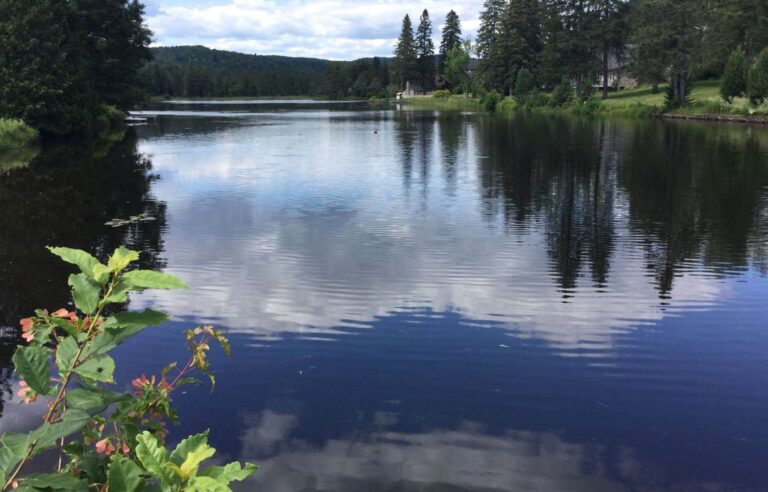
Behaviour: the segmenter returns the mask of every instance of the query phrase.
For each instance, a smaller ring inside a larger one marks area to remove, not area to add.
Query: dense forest
[[[210,49],[202,46],[152,48],[153,60],[142,68],[141,77],[150,95],[176,97],[212,97],[323,96],[332,98],[386,96],[386,88],[389,82],[388,61],[377,58],[359,60],[351,62],[337,62],[318,59],[275,56],[251,55]]]
[[[553,102],[578,98],[586,101],[598,87],[606,98],[610,88],[609,73],[618,65],[640,83],[668,83],[670,104],[680,106],[688,103],[692,80],[723,76],[723,99],[747,96],[756,105],[768,97],[768,0],[486,0],[479,15],[480,25],[476,40],[463,36],[460,17],[451,9],[437,34],[427,9],[414,22],[406,15],[391,58],[370,58],[347,62],[234,53],[197,46],[149,48],[153,36],[144,23],[144,6],[137,0],[0,0],[0,118],[22,121],[46,134],[88,133],[141,103],[148,96],[189,97],[299,96],[342,98],[386,98],[405,88],[408,82],[424,91],[439,89],[460,93],[526,96],[547,93]]]
[[[144,6],[137,0],[0,0],[0,117],[20,120],[47,134],[90,133],[110,124],[110,120],[122,119],[122,112],[141,102],[145,95],[139,80],[139,69],[152,57],[148,47],[151,41],[151,32],[144,26]]]

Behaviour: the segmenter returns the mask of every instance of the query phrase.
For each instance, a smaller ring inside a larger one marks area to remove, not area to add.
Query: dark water
[[[184,357],[181,331],[199,322],[226,328],[236,349],[232,360],[216,359],[220,379],[214,394],[198,388],[176,398],[183,420],[176,437],[210,427],[222,458],[249,460],[262,465],[245,490],[286,491],[517,491],[768,490],[768,129],[659,121],[627,122],[382,110],[353,105],[166,105],[153,125],[138,128],[115,146],[45,148],[29,167],[7,170],[0,178],[0,325],[12,326],[35,307],[61,308],[67,300],[67,269],[42,249],[49,244],[86,248],[103,254],[121,243],[144,250],[143,264],[182,276],[192,290],[134,297],[131,308],[153,306],[173,313],[174,323],[146,333],[121,349],[118,359],[120,382]],[[23,427],[34,420],[6,394],[0,430]],[[115,228],[103,223],[144,213],[156,220]],[[0,357],[7,364],[17,333],[8,329]],[[2,375],[7,392],[16,387],[7,370]]]

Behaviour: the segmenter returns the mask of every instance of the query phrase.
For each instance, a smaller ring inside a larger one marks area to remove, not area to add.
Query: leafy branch
[[[104,265],[87,252],[65,248],[49,248],[52,253],[79,268],[81,272],[68,277],[76,310],[61,309],[53,313],[37,310],[35,316],[21,320],[22,336],[28,344],[18,347],[13,359],[17,374],[21,377],[19,394],[26,404],[42,397],[48,400],[48,410],[40,427],[28,433],[5,433],[0,436],[0,481],[3,490],[69,490],[123,492],[227,491],[231,482],[245,479],[256,470],[255,465],[234,463],[221,467],[200,468],[216,451],[207,444],[208,432],[192,436],[170,451],[164,447],[167,422],[175,422],[177,415],[171,403],[171,394],[182,386],[201,383],[193,373],[207,375],[213,388],[216,380],[207,357],[213,343],[218,343],[229,357],[232,348],[223,333],[209,326],[188,330],[185,341],[192,356],[181,369],[174,363],[163,369],[158,377],[142,375],[132,381],[133,393],[120,393],[108,389],[114,383],[115,360],[108,353],[149,326],[159,326],[170,319],[165,313],[148,309],[142,312],[120,311],[105,317],[107,306],[126,304],[129,293],[153,289],[179,289],[187,287],[179,278],[159,272],[129,269],[139,258],[139,253],[120,246]],[[24,475],[26,468],[41,452],[57,449],[60,457],[55,473]]]

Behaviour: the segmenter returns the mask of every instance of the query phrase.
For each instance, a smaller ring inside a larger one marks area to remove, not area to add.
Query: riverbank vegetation
[[[116,121],[117,115],[139,103],[143,97],[139,80],[139,70],[150,58],[148,47],[152,35],[143,23],[144,6],[136,0],[0,0],[0,117],[21,120],[44,136],[83,135],[97,134]]]
[[[158,326],[170,320],[167,315],[157,311],[129,312],[119,309],[127,302],[129,293],[151,289],[177,289],[186,287],[179,278],[153,271],[136,269],[132,265],[139,260],[139,253],[119,246],[105,264],[84,251],[65,248],[49,248],[52,253],[80,270],[69,278],[74,308],[51,311],[40,309],[20,323],[24,344],[17,347],[12,361],[20,380],[16,391],[20,401],[29,405],[39,399],[47,401],[41,425],[28,433],[3,433],[0,437],[0,482],[3,490],[62,490],[132,492],[141,490],[186,491],[230,490],[229,483],[244,480],[256,470],[255,465],[234,463],[223,466],[202,467],[216,452],[208,443],[208,431],[184,439],[172,450],[166,447],[167,424],[178,420],[171,398],[182,387],[201,383],[195,376],[202,375],[216,383],[207,356],[213,345],[220,344],[228,355],[231,347],[221,332],[207,325],[187,331],[185,341],[191,355],[185,364],[170,364],[157,375],[138,374],[130,383],[133,392],[115,391],[115,361],[109,354],[120,345],[149,327]],[[47,454],[55,458],[52,473],[29,473],[30,469],[41,469],[36,460]]]
[[[24,148],[30,145],[37,140],[38,136],[37,132],[22,121],[14,119],[0,118],[0,154]]]

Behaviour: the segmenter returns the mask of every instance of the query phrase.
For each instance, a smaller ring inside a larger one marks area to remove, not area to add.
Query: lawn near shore
[[[768,103],[757,107],[751,106],[746,98],[736,98],[729,104],[720,97],[720,80],[695,81],[690,97],[692,101],[688,106],[676,109],[666,110],[664,106],[667,86],[661,83],[655,92],[651,85],[643,85],[636,88],[612,92],[607,100],[595,100],[588,103],[580,103],[573,101],[562,107],[540,106],[536,107],[522,106],[513,98],[506,98],[497,109],[502,112],[525,108],[539,112],[616,115],[621,116],[650,116],[664,114],[670,116],[705,117],[727,116],[756,118],[754,119],[768,118]],[[441,110],[475,110],[482,109],[478,99],[468,99],[461,96],[452,96],[448,98],[435,98],[428,96],[409,97],[405,102],[418,108]],[[594,98],[600,98],[597,93]]]

